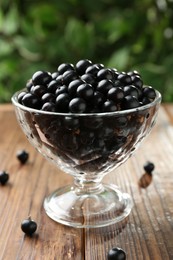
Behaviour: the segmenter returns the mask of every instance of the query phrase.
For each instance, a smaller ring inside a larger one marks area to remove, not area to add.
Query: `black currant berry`
[[[51,74],[52,75],[52,79],[55,79],[60,75],[59,72],[56,71]]]
[[[98,89],[96,90],[104,94],[107,94],[110,89],[114,86],[111,80],[104,79],[104,80],[99,81],[96,89]]]
[[[141,101],[141,105],[146,105],[150,103],[151,103],[150,99],[146,97],[143,97]]]
[[[106,100],[106,98],[103,93],[99,92],[100,91],[95,91],[94,93],[93,100],[93,104],[96,106],[100,107]]]
[[[76,70],[79,75],[80,75],[84,74],[87,68],[92,65],[92,62],[90,60],[86,59],[82,60],[79,60],[76,64]]]
[[[125,260],[126,258],[126,254],[124,250],[120,248],[116,247],[114,248],[112,248],[108,253],[108,260]]]
[[[135,86],[131,85],[127,85],[129,86],[126,86],[123,88],[124,92],[125,97],[126,96],[131,95],[129,96],[133,96],[137,98],[138,98],[139,94],[138,90]]]
[[[70,100],[68,93],[63,93],[59,95],[58,95],[56,99],[55,105],[56,105],[57,112],[63,112],[61,113],[65,112],[69,112],[68,108]]]
[[[76,91],[79,85],[84,84],[82,83],[86,83],[82,80],[80,79],[76,79],[72,81],[69,83],[68,90],[68,92],[71,97],[75,97],[76,95]]]
[[[98,63],[96,64],[99,69],[103,69],[104,68],[104,64]]]
[[[107,100],[107,101],[103,103],[102,108],[102,112],[112,112],[117,111],[117,107],[113,101],[111,100]]]
[[[47,89],[48,92],[55,93],[56,90],[59,86],[60,84],[55,80],[53,80],[48,84]]]
[[[44,71],[38,71],[34,73],[32,77],[32,83],[35,85],[45,85],[49,83],[52,79],[51,73],[50,75],[48,72]]]
[[[41,110],[45,111],[56,112],[56,107],[54,103],[50,102],[45,102],[47,103],[44,103],[41,109]]]
[[[58,66],[57,71],[60,73],[58,74],[62,74],[67,71],[74,70],[74,68],[73,64],[67,63],[63,63]]]
[[[57,83],[57,84],[62,85],[63,85],[63,75],[58,75],[56,79]]]
[[[104,79],[112,80],[113,78],[113,77],[112,73],[110,69],[102,68],[104,69],[100,69],[97,74],[97,80],[100,81]]]
[[[41,101],[40,101],[39,97],[31,93],[26,93],[22,98],[21,102],[23,105],[31,108],[40,109],[41,105]]]
[[[137,98],[133,96],[127,95],[129,96],[126,96],[122,102],[122,108],[125,109],[129,109],[136,108],[140,106],[140,104]]]
[[[129,71],[127,74],[131,76],[140,76],[140,73],[138,71],[134,70],[135,71]]]
[[[35,85],[37,86],[32,86],[30,92],[35,95],[39,97],[41,97],[45,94],[47,89],[46,88],[44,85]]]
[[[19,150],[21,151],[18,151],[16,156],[19,161],[23,164],[24,164],[28,161],[29,157],[29,153],[24,150]]]
[[[80,98],[76,97],[78,98],[74,98],[70,101],[69,105],[69,109],[71,113],[81,113],[85,112],[87,107],[86,103],[84,99]]]
[[[9,179],[9,174],[5,171],[1,171],[0,174],[0,183],[3,185],[5,185]]]
[[[153,163],[149,161],[147,161],[144,165],[143,167],[146,172],[146,173],[151,174],[152,174],[152,170],[153,171],[155,167]]]
[[[76,91],[78,97],[80,97],[84,99],[84,100],[88,100],[92,98],[94,93],[94,89],[93,89],[92,85],[88,84],[84,83],[86,84],[79,85]]]
[[[148,86],[149,87],[144,87],[143,90],[143,95],[148,98],[153,100],[156,96],[156,92],[155,91],[152,87]]]
[[[67,87],[68,86],[70,82],[78,78],[78,77],[77,73],[73,70],[69,70],[65,72],[64,71],[63,78],[63,85],[64,83]]]
[[[67,86],[63,85],[59,86],[58,86],[55,92],[56,97],[57,96],[61,94],[69,92],[68,91],[68,90]]]
[[[140,76],[136,75],[132,76],[131,75],[132,81],[132,82],[135,87],[142,88],[143,84],[143,82]]]
[[[95,64],[94,64],[90,66],[86,69],[85,73],[88,74],[88,73],[93,75],[96,76],[98,71],[99,71],[99,67]]]
[[[85,82],[94,86],[96,82],[95,81],[95,77],[91,74],[87,73],[89,74],[84,74],[81,76],[81,80],[85,81]]]
[[[110,69],[112,74],[113,80],[114,81],[116,81],[118,76],[118,75],[121,73],[116,70],[118,69],[112,68]]]
[[[118,103],[122,101],[124,98],[124,92],[122,88],[118,87],[114,87],[110,89],[107,94],[108,99],[113,100],[113,101]]]
[[[56,97],[53,93],[45,93],[41,98],[42,103],[51,102],[53,102],[54,104]]]
[[[131,76],[125,73],[122,73],[117,76],[117,80],[121,81],[123,84],[128,85],[132,83],[132,81]]]
[[[37,223],[29,217],[29,218],[22,221],[21,226],[22,231],[27,235],[30,236],[36,231],[37,227]]]
[[[33,83],[31,79],[27,81],[26,86],[26,88],[29,92],[30,90],[33,85]]]
[[[115,80],[114,83],[114,87],[119,87],[123,88],[124,86],[124,85],[121,81],[117,80]]]
[[[28,93],[24,91],[23,91],[19,93],[18,96],[18,102],[21,103],[22,103],[22,99],[25,95],[26,94]]]

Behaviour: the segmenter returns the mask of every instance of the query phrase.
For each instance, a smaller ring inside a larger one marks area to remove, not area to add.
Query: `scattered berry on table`
[[[31,236],[36,230],[37,228],[37,223],[29,217],[29,218],[22,221],[21,226],[22,231],[27,235]]]
[[[147,161],[144,165],[143,167],[146,173],[151,174],[152,174],[153,171],[155,167],[154,163],[150,162],[151,161]]]
[[[29,157],[29,153],[24,150],[21,150],[17,152],[17,156],[16,154],[18,160],[23,164],[25,164],[27,161]]]
[[[9,179],[9,174],[5,171],[0,171],[0,183],[3,185],[5,185]]]
[[[126,254],[124,250],[118,247],[114,247],[116,248],[112,248],[108,253],[108,260],[125,260],[126,258]]]

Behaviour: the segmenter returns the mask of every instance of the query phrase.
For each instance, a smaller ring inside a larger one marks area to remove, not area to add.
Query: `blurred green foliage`
[[[16,91],[24,87],[26,82],[36,70],[40,70],[55,71],[58,65],[63,62],[75,63],[79,59],[87,58],[97,63],[102,63],[110,67],[115,67],[120,70],[126,71],[136,69],[141,73],[145,83],[151,85],[161,91],[163,96],[163,100],[168,102],[173,101],[173,75],[172,71],[173,65],[173,0],[156,0],[158,1],[146,0],[141,1],[135,0],[128,1],[122,0],[58,0],[52,0],[48,1],[42,0],[0,0],[0,102],[9,102],[12,94]]]

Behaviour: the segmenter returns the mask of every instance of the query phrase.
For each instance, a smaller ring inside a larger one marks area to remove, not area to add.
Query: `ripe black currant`
[[[110,80],[105,79],[100,81],[99,80],[96,90],[106,95],[110,89],[114,86],[112,81]]]
[[[129,95],[127,95],[124,99],[122,105],[123,109],[130,109],[135,108],[140,106],[140,104],[137,98],[133,96]]]
[[[74,65],[69,63],[63,63],[58,66],[57,71],[61,74],[62,74],[67,71],[74,70]]]
[[[41,103],[39,97],[31,93],[26,93],[22,98],[21,103],[25,106],[32,108],[39,109],[41,107]]]
[[[82,83],[86,83],[84,81],[80,79],[76,79],[76,80],[71,81],[69,85],[68,86],[68,90],[69,94],[71,97],[75,97],[76,95],[76,91],[79,85],[84,84]]]
[[[67,70],[69,71],[65,71],[63,74],[63,78],[62,81],[63,79],[63,84],[68,85],[69,85],[70,82],[78,78],[78,77],[77,73],[73,70]]]
[[[144,165],[143,167],[146,172],[146,173],[151,174],[152,174],[152,172],[154,169],[155,168],[154,163],[153,163],[149,161],[147,161]]]
[[[70,99],[68,93],[63,93],[59,95],[58,95],[56,99],[55,105],[56,105],[57,112],[63,112],[61,113],[65,112],[68,112],[68,107]]]
[[[108,260],[125,260],[126,258],[126,254],[124,250],[118,247],[114,247],[116,248],[112,248],[108,253]]]
[[[138,90],[135,86],[131,85],[127,85],[129,86],[126,86],[123,88],[124,92],[125,97],[126,96],[131,95],[129,96],[133,96],[137,98],[138,98],[139,94]]]
[[[36,231],[37,227],[37,223],[29,217],[29,218],[22,221],[21,226],[22,231],[27,235],[30,236]]]
[[[84,60],[79,60],[76,64],[76,70],[79,75],[80,75],[84,74],[87,68],[92,65],[92,62],[90,60],[86,59]]]
[[[34,73],[32,77],[32,83],[35,85],[45,85],[49,83],[52,79],[51,73],[50,75],[48,72],[44,71],[38,71]]]
[[[97,74],[97,80],[99,81],[103,79],[113,80],[111,79],[113,79],[113,75],[110,69],[103,68],[99,70]]]
[[[74,98],[70,101],[69,106],[69,108],[70,112],[75,113],[82,113],[86,111],[86,106],[87,108],[85,100],[81,98]]]
[[[0,183],[3,185],[5,185],[9,179],[9,174],[5,171],[1,171],[0,174]]]
[[[85,73],[87,74],[88,73],[94,75],[95,77],[98,71],[99,71],[99,67],[95,64],[94,64],[90,66],[86,69]]]
[[[117,107],[113,101],[112,100],[108,100],[104,102],[102,106],[102,111],[105,112],[112,112],[117,111]]]
[[[29,157],[29,153],[24,150],[20,150],[19,152],[18,150],[16,157],[17,155],[17,159],[22,163],[20,164],[25,164],[27,161]]]
[[[47,103],[44,103],[41,109],[44,111],[56,112],[56,107],[54,103],[50,102],[45,102]]]
[[[122,73],[118,75],[117,78],[117,79],[126,85],[128,85],[132,83],[132,81],[131,76],[125,73]]]
[[[154,99],[156,97],[156,93],[154,89],[152,87],[148,86],[149,87],[144,87],[143,90],[143,95],[148,98],[150,99]]]
[[[32,86],[30,92],[35,95],[39,97],[43,96],[46,92],[46,87],[43,85],[35,85],[37,86]]]
[[[110,89],[107,94],[108,99],[113,100],[113,101],[118,103],[124,99],[124,92],[122,88],[118,87],[114,87]]]
[[[76,91],[77,95],[78,96],[84,99],[84,100],[88,100],[92,98],[94,93],[94,89],[93,89],[92,85],[88,84],[83,84],[79,85]]]
[[[49,94],[48,92],[44,94],[41,98],[42,103],[51,102],[53,102],[54,104],[56,97],[54,94],[50,93]]]
[[[94,86],[96,83],[95,77],[91,74],[87,73],[89,74],[84,74],[81,76],[81,80],[83,80],[85,82]]]

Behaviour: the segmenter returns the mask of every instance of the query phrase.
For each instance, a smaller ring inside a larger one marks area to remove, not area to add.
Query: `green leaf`
[[[19,24],[19,15],[17,11],[16,7],[12,6],[10,10],[4,18],[3,25],[2,24],[2,29],[4,34],[9,35],[13,34],[18,30]]]
[[[2,10],[0,8],[0,32],[2,30],[3,26],[3,20],[4,18]]]
[[[129,49],[125,48],[121,48],[123,49],[120,49],[114,52],[110,59],[109,58],[108,65],[110,67],[114,67],[120,70],[124,70],[126,67],[129,61]]]
[[[34,39],[20,36],[16,36],[14,39],[14,43],[17,48],[18,48],[19,52],[26,60],[35,61],[39,60],[41,57],[40,51],[40,47]]]
[[[66,43],[69,46],[71,51],[74,51],[75,54],[79,56],[83,56],[83,54],[86,58],[92,50],[93,46],[93,39],[94,29],[92,25],[90,24],[86,24],[86,25],[82,22],[74,18],[72,18],[68,20],[65,30],[65,35],[64,35]]]
[[[4,39],[0,39],[0,57],[7,56],[5,55],[10,55],[13,51],[14,50],[14,46],[13,46],[12,42],[10,42]]]

